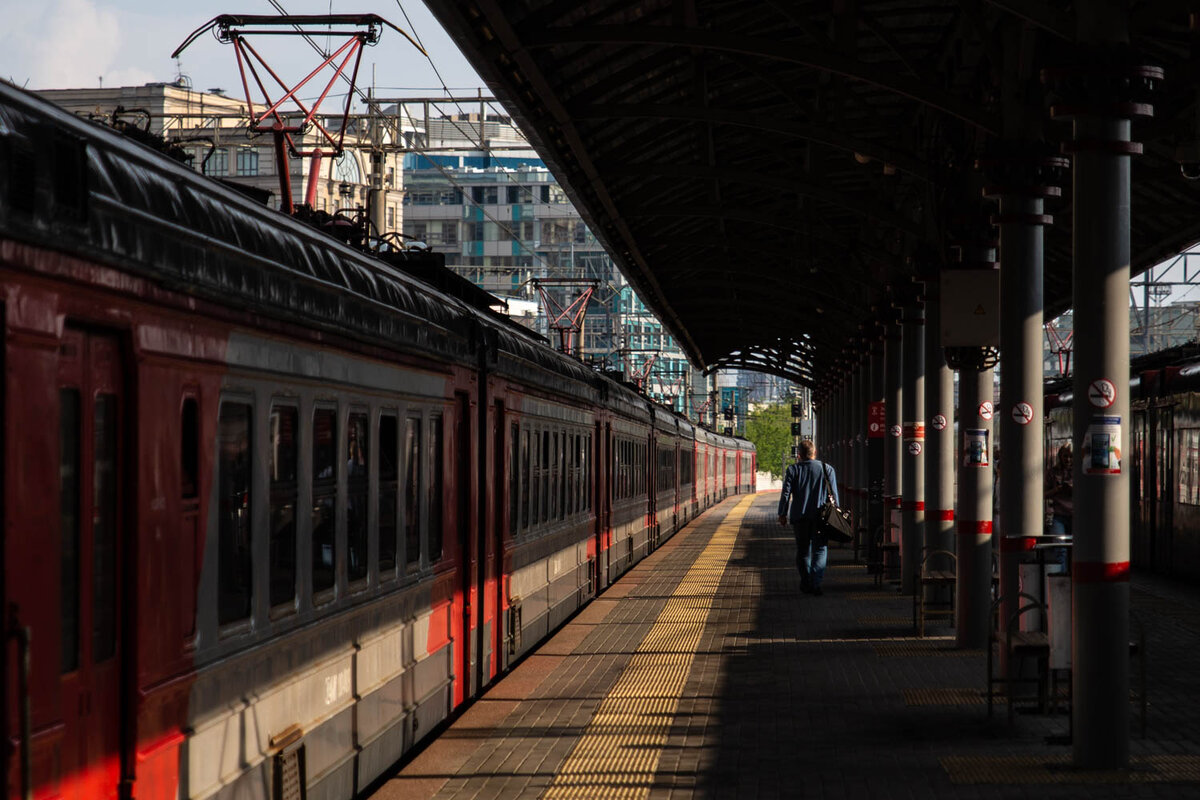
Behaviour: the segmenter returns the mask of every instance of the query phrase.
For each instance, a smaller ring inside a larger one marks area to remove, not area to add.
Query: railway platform
[[[910,599],[891,582],[878,587],[848,549],[832,548],[823,597],[800,593],[791,532],[775,523],[776,492],[729,498],[694,521],[606,591],[463,713],[430,744],[367,794],[372,800],[498,798],[1015,798],[1200,797],[1200,591],[1159,579],[1133,578],[1132,611],[1144,626],[1148,704],[1144,736],[1134,708],[1129,771],[1082,771],[1072,767],[1065,710],[1019,713],[1011,726],[1002,706],[990,720],[986,712],[986,658],[983,650],[955,650],[951,628],[930,627],[922,639],[913,630]]]

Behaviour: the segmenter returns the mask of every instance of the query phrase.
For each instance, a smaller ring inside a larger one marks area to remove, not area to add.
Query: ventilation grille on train
[[[521,647],[522,625],[522,614],[521,601],[519,597],[515,597],[510,600],[508,612],[508,651],[509,655],[516,655],[519,651]]]
[[[306,781],[305,747],[302,740],[302,732],[299,726],[291,726],[282,733],[271,738],[271,746],[279,748],[273,759],[273,787],[272,800],[307,800]]]

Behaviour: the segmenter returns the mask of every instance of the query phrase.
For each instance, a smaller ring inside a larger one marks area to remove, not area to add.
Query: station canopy
[[[1087,62],[1102,83],[1114,63],[1161,66],[1166,80],[1143,87],[1155,114],[1133,121],[1132,137],[1145,151],[1132,159],[1131,260],[1135,275],[1200,238],[1200,175],[1197,106],[1200,37],[1184,2],[1134,2],[1128,46],[1096,55],[1076,46],[1076,3],[1035,0],[832,0],[824,3],[766,0],[427,0],[428,5],[530,139],[618,266],[698,367],[741,368],[771,373],[817,388],[840,382],[866,345],[945,268],[976,262],[997,244],[996,203],[984,197],[990,163],[1061,155],[1072,125],[1051,113],[1064,102],[1054,69]],[[1048,318],[1071,306],[1071,175],[1057,179],[1062,194],[1045,200],[1045,299]]]

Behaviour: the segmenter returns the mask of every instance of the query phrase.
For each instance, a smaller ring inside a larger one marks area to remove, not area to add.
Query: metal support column
[[[1130,542],[1128,454],[1122,452],[1128,440],[1130,225],[1130,156],[1141,152],[1141,145],[1130,141],[1130,116],[1150,116],[1153,110],[1144,100],[1162,76],[1162,69],[1140,65],[1128,50],[1129,10],[1123,2],[1092,0],[1076,6],[1080,65],[1046,71],[1046,76],[1065,97],[1063,105],[1052,108],[1052,117],[1073,120],[1073,140],[1064,147],[1073,154],[1073,260],[1075,355],[1073,415],[1074,467],[1073,640],[1073,754],[1076,767],[1121,770],[1129,764],[1129,576]]]
[[[914,581],[923,554],[925,526],[925,483],[924,464],[925,430],[924,421],[924,326],[923,310],[919,301],[905,308],[902,321],[903,343],[902,438],[903,442],[902,463],[901,592],[912,594]]]
[[[955,515],[957,519],[956,646],[965,649],[984,648],[989,643],[992,554],[992,496],[993,480],[991,457],[993,371],[991,367],[983,369],[963,368],[959,374],[959,431],[960,453],[958,465],[957,504]]]

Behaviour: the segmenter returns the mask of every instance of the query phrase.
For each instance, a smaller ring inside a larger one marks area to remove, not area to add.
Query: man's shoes
[[[810,590],[810,593],[816,596],[822,596],[824,591],[819,587],[815,587]]]

